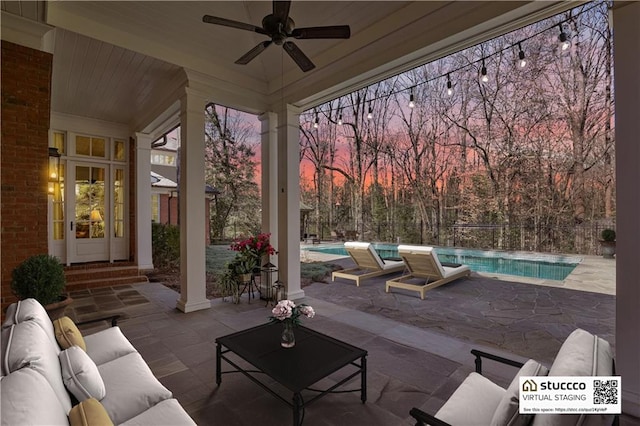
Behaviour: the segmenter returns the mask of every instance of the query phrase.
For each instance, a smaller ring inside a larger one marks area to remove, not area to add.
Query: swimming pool
[[[474,271],[555,280],[564,280],[582,260],[580,257],[535,253],[509,252],[490,250],[482,250],[436,247],[435,250],[441,262],[461,263],[469,266]],[[382,258],[398,258],[397,245],[389,244],[373,244],[376,250]],[[304,250],[339,255],[348,255],[342,244],[322,247],[309,247]]]

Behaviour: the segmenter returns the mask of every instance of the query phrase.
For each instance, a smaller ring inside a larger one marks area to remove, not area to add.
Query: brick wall
[[[50,104],[52,61],[51,54],[3,41],[1,43],[1,74],[2,78],[1,95],[1,153],[0,174],[1,196],[0,202],[1,252],[1,303],[3,312],[7,305],[16,300],[10,289],[11,272],[21,262],[29,256],[48,252],[47,207],[48,132],[50,121]]]

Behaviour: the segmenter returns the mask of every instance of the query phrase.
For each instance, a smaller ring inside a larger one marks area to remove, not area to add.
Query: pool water
[[[493,273],[554,280],[563,280],[572,272],[582,259],[579,257],[534,253],[507,252],[488,250],[480,250],[436,247],[435,250],[441,262],[447,262],[464,264],[469,266],[471,270],[478,272]],[[389,244],[373,244],[381,258],[399,258],[397,245]],[[343,246],[327,246],[323,247],[309,247],[304,250],[340,255],[348,255]]]

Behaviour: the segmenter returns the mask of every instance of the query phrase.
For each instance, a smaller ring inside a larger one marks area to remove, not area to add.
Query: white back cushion
[[[60,364],[58,358],[59,349],[57,345],[52,343],[42,328],[35,321],[26,321],[11,326],[13,330],[5,350],[5,369],[12,373],[24,367],[32,369],[44,376],[58,397],[67,414],[71,408],[71,401],[62,380]]]
[[[1,412],[1,424],[6,426],[25,425],[43,425],[54,426],[63,425],[68,426],[67,411],[61,404],[55,392],[45,378],[35,370],[28,368],[23,368],[8,375],[0,380]]]
[[[7,308],[5,321],[3,324],[3,328],[26,321],[34,321],[42,328],[53,343],[57,344],[57,343],[52,322],[43,306],[36,300],[32,298],[21,300],[11,305]]]

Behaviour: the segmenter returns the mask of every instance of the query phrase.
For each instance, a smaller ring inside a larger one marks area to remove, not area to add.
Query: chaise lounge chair
[[[398,248],[399,254],[405,263],[410,273],[386,282],[386,292],[389,292],[391,287],[399,288],[419,292],[422,300],[427,291],[465,276],[469,276],[471,271],[467,265],[459,265],[443,266],[440,262],[432,247],[401,245]],[[414,282],[407,282],[410,280]]]
[[[359,287],[361,280],[404,270],[405,266],[404,262],[400,261],[382,260],[371,243],[361,242],[346,242],[344,246],[346,250],[358,267],[337,271],[332,273],[332,282],[337,277],[354,280]]]

